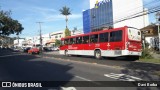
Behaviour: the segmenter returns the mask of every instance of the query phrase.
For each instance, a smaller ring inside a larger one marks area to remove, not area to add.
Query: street
[[[0,80],[3,81],[68,81],[66,82],[75,81],[83,81],[92,82],[94,86],[94,84],[102,84],[98,82],[95,81],[159,81],[160,77],[150,72],[153,71],[151,72],[158,70],[159,68],[146,72],[146,68],[148,67],[143,67],[138,69],[137,70],[139,62],[132,62],[119,60],[117,61],[113,60],[109,60],[111,62],[107,64],[107,60],[99,60],[101,61],[95,60],[91,60],[94,58],[82,57],[66,57],[58,55],[58,54],[53,57],[52,54],[48,54],[44,53],[43,55],[30,55],[26,53],[16,52],[14,52],[10,50],[0,50]],[[106,87],[80,87],[76,86],[78,87],[69,87],[71,88],[65,87],[61,87],[56,89],[52,87],[44,88],[24,88],[22,89],[32,90],[36,90],[34,89],[41,90],[92,90],[142,90],[159,90],[160,88],[158,87]],[[0,90],[21,90],[21,88],[0,88]],[[131,64],[136,63],[136,67]],[[86,60],[89,62],[84,62],[82,61]],[[81,61],[77,60],[79,59],[83,60]],[[154,66],[153,66],[149,68],[156,67]],[[126,65],[130,64],[128,67]],[[115,65],[112,64],[115,63]]]

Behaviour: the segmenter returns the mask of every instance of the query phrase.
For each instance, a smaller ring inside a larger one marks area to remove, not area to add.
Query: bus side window
[[[65,45],[68,45],[69,43],[69,39],[65,39],[64,42]]]
[[[83,44],[85,44],[89,43],[89,36],[84,36],[83,39]]]
[[[102,42],[108,42],[108,32],[104,33],[99,34],[99,39],[100,37],[99,41]]]
[[[116,34],[117,38],[116,36],[116,41],[122,41],[122,30],[119,30],[119,32],[118,30]]]
[[[93,43],[97,43],[98,41],[98,34],[93,34],[95,35],[91,35],[90,38],[90,42]]]
[[[76,37],[76,44],[81,44],[82,42],[82,37]]]
[[[76,38],[73,38],[73,43],[71,44],[76,44]]]
[[[122,41],[122,30],[118,30],[120,31],[116,31],[110,32],[110,42],[115,42]]]
[[[61,46],[65,45],[64,44],[64,40],[61,41]]]
[[[115,34],[115,32],[110,32],[110,42],[114,42]]]
[[[70,43],[68,44],[72,45],[70,44],[75,44],[76,40],[76,38],[70,38]]]
[[[70,42],[69,43],[70,45],[73,44],[73,38],[70,38]]]

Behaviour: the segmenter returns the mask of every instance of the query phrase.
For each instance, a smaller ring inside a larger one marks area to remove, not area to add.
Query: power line
[[[149,9],[148,12],[147,11],[144,15],[144,11],[139,12],[135,14],[131,15],[128,17],[124,17],[120,19],[116,20],[112,22],[108,22],[103,25],[107,25],[105,24],[110,25],[112,25],[123,21],[135,18],[148,14],[154,13],[160,11],[160,6],[154,6],[156,7],[152,7],[152,9]],[[98,27],[93,27],[96,28],[98,29]],[[92,28],[92,27],[91,26],[91,28]]]

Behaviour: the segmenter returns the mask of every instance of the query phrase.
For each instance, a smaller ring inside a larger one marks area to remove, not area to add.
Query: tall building
[[[143,8],[143,1],[141,0],[90,0],[90,9],[84,11],[83,14],[83,21],[84,33],[88,33],[89,32],[101,30],[110,28],[114,28],[126,26],[134,27],[140,29],[148,25],[149,25],[148,16],[147,14],[146,14],[147,10]],[[144,13],[145,15],[143,15]]]

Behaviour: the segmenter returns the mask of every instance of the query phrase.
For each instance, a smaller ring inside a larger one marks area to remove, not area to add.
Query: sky
[[[17,20],[23,25],[24,29],[21,34],[20,37],[34,36],[39,35],[39,24],[35,22],[44,22],[41,24],[42,30],[42,34],[50,33],[52,32],[61,31],[65,29],[65,18],[64,16],[60,14],[59,9],[60,9],[64,6],[70,7],[72,15],[69,16],[68,27],[71,31],[75,27],[79,28],[77,29],[82,29],[83,27],[82,11],[90,8],[89,3],[90,0],[0,0],[0,9],[7,11],[10,10],[12,11],[11,17]],[[154,19],[153,14],[150,18],[150,22],[154,22]],[[144,2],[144,4],[155,0],[143,0]]]

